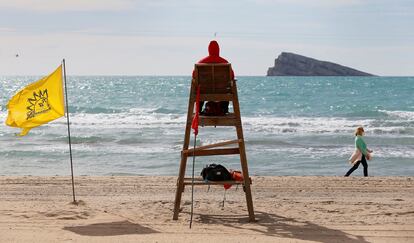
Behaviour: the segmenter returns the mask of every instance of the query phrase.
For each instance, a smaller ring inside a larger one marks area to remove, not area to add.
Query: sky
[[[267,69],[274,65],[274,61],[281,52],[292,52],[322,60],[334,62],[378,75],[389,76],[414,76],[414,1],[410,0],[217,0],[184,0],[180,1],[166,0],[0,0],[0,75],[44,75],[54,70],[65,57],[68,75],[190,75],[195,62],[206,56],[209,41],[215,39],[219,42],[222,56],[231,62],[237,75],[266,75]]]

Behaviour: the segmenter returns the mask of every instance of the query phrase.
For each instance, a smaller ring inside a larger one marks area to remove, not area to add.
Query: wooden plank
[[[214,148],[217,147],[225,146],[241,142],[241,140],[231,140],[229,141],[221,142],[213,144],[212,144],[201,146],[195,148],[195,151],[201,150]],[[182,152],[186,154],[188,153],[192,153],[194,149],[187,149],[189,150],[185,150]]]
[[[200,115],[200,118],[203,119],[211,118],[218,119],[235,119],[238,117],[234,114],[236,113],[227,113],[226,115],[220,116],[212,116]]]
[[[200,100],[203,101],[232,101],[233,99],[233,95],[231,94],[200,94]]]
[[[236,115],[233,113],[227,113],[226,115],[220,116],[211,116],[201,115],[200,113],[200,121],[203,120],[207,120],[211,119],[218,120],[233,120],[237,119]],[[191,119],[187,120],[187,124],[190,124],[191,127],[193,117],[195,116],[195,113],[192,113],[191,115]]]
[[[199,125],[202,126],[237,126],[238,124],[238,119],[234,118],[236,117],[226,116],[200,116]]]
[[[210,94],[214,95],[225,94],[231,93],[232,80],[231,79],[231,64],[218,64],[220,65],[213,64],[209,64],[205,65],[205,64],[200,65],[196,64],[195,68],[196,72],[195,81],[196,79],[196,85],[200,85],[200,90],[201,94]],[[201,100],[208,101],[220,101],[221,98],[216,99],[212,98],[201,98]],[[222,99],[225,100],[229,100],[229,97]]]
[[[239,185],[244,184],[244,181],[194,181],[194,185],[222,185],[226,184],[235,185]],[[191,179],[190,180],[186,180],[184,181],[184,185],[190,185],[192,184]]]
[[[206,185],[219,184],[217,185],[228,184],[244,184],[244,181],[236,181],[232,180],[228,181],[207,181],[205,180],[201,177],[198,176],[194,178],[194,182],[200,184],[200,183],[204,183]],[[184,180],[185,183],[191,183],[192,179],[191,177],[185,177]],[[249,184],[252,184],[252,181],[250,177],[249,180]]]
[[[222,149],[216,149],[204,150],[196,151],[193,153],[188,153],[182,155],[191,157],[195,155],[196,156],[205,156],[220,155],[224,155],[239,154],[239,148],[224,148]]]

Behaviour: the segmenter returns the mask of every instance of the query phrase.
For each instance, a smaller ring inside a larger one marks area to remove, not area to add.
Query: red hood
[[[219,50],[220,52],[219,45],[217,42],[218,41],[212,40],[214,41],[211,41],[208,48],[209,54],[209,56],[205,57],[199,61],[197,62],[200,63],[227,63],[229,62],[225,59],[219,56]],[[232,69],[231,71],[231,76],[233,80],[234,77],[234,73]],[[193,77],[195,77],[195,73],[193,70]]]
[[[219,46],[217,42],[218,41],[211,41],[208,48],[209,54],[211,56],[217,56],[218,58],[219,54],[219,50],[220,52]]]

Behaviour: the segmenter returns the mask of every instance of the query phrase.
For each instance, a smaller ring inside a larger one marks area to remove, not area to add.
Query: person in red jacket
[[[208,49],[209,55],[197,62],[200,63],[229,63],[226,59],[222,58],[219,53],[220,52],[220,48],[218,42],[214,40],[211,40],[209,44]],[[220,101],[220,106],[224,114],[228,113],[228,108],[229,102],[227,101],[222,101],[221,103]],[[199,112],[201,112],[203,107],[204,101],[200,101],[200,108]],[[234,73],[232,69],[231,72],[231,78],[234,79]],[[193,78],[195,77],[195,73],[193,70],[193,75],[192,73]]]

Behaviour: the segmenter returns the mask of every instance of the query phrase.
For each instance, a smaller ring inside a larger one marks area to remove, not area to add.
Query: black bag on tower
[[[223,166],[219,164],[211,164],[207,166],[201,171],[201,176],[202,176],[204,180],[215,181],[225,181],[232,180],[232,177],[229,171]]]

